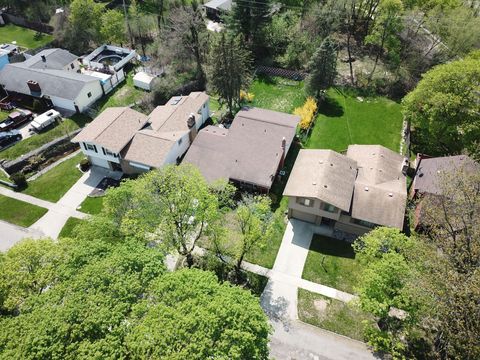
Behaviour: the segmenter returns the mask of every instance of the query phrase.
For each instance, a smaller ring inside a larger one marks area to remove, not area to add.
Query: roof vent
[[[369,191],[369,188],[367,186],[363,189],[366,191]]]
[[[388,195],[389,197],[393,197],[393,193],[389,193]]]
[[[324,188],[328,188],[328,187],[325,183]]]
[[[316,185],[316,184],[315,180],[313,183],[312,181],[312,185]]]
[[[333,166],[333,163],[330,163],[330,166]]]
[[[319,164],[323,164],[323,161],[321,160],[320,159]]]

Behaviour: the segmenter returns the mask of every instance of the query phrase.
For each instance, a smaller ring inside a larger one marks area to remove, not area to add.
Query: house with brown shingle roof
[[[423,154],[417,154],[415,162],[415,174],[411,184],[410,193],[410,197],[416,202],[416,206],[413,220],[416,231],[421,231],[425,230],[424,218],[425,214],[422,205],[426,197],[439,197],[443,196],[443,189],[442,182],[446,176],[461,173],[471,174],[480,172],[480,165],[467,155],[462,155],[439,157],[433,157]]]
[[[284,191],[284,195],[289,198],[288,217],[318,224],[324,224],[330,226],[335,230],[345,233],[359,235],[369,231],[376,226],[385,226],[403,229],[403,224],[407,197],[406,186],[406,170],[409,164],[404,157],[380,145],[350,145],[345,156],[331,150],[300,150]]]
[[[93,165],[130,174],[140,173],[172,163],[178,163],[185,153],[201,127],[209,117],[209,96],[203,92],[193,92],[189,95],[173,97],[167,104],[156,107],[148,116],[127,107],[117,107],[107,108],[81,131],[72,141],[80,144],[81,149]]]
[[[222,178],[231,181],[242,189],[261,192],[268,192],[278,172],[282,166],[296,133],[296,128],[300,120],[299,116],[258,108],[245,108],[237,113],[229,129],[212,126],[208,126],[200,132],[185,156],[183,161],[195,165],[209,182]]]

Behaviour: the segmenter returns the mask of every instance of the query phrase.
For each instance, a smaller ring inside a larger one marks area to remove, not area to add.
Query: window
[[[73,68],[75,67],[73,63],[70,64],[71,69],[75,69]]]
[[[97,152],[97,149],[95,145],[89,144],[85,144],[86,151],[87,150],[88,150],[92,151]]]
[[[311,207],[313,206],[313,202],[312,200],[307,198],[297,197],[297,203],[302,205],[304,206]]]
[[[366,221],[357,219],[353,219],[353,221],[354,223],[365,227],[372,228],[376,227],[377,225],[373,223]]]
[[[183,139],[181,137],[178,141],[178,142],[179,147],[182,143]]]
[[[107,149],[103,148],[104,152],[104,154],[112,157],[118,157],[118,154],[116,154],[112,152]]]
[[[328,212],[332,213],[336,213],[338,210],[338,208],[330,204],[323,202],[321,206],[321,209]]]
[[[87,96],[89,99],[92,95],[92,93],[90,92],[89,93],[88,91]]]

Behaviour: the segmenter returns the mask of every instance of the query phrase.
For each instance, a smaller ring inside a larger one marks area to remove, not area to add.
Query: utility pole
[[[125,0],[122,0],[124,13],[126,23],[128,32],[129,34],[130,43],[130,47],[133,49],[134,47],[133,38],[130,26],[128,19],[128,14],[125,2]]]

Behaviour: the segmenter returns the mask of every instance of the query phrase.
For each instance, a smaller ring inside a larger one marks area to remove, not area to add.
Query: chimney
[[[187,120],[187,125],[189,129],[190,129],[195,126],[196,122],[195,117],[196,116],[192,113],[191,112]]]
[[[187,121],[187,125],[190,130],[189,133],[189,137],[190,143],[193,143],[193,141],[195,138],[197,134],[195,115],[192,113],[191,113],[188,118]]]
[[[35,81],[31,80],[29,80],[27,81],[27,85],[29,88],[31,93],[41,93],[41,89],[39,83]]]

